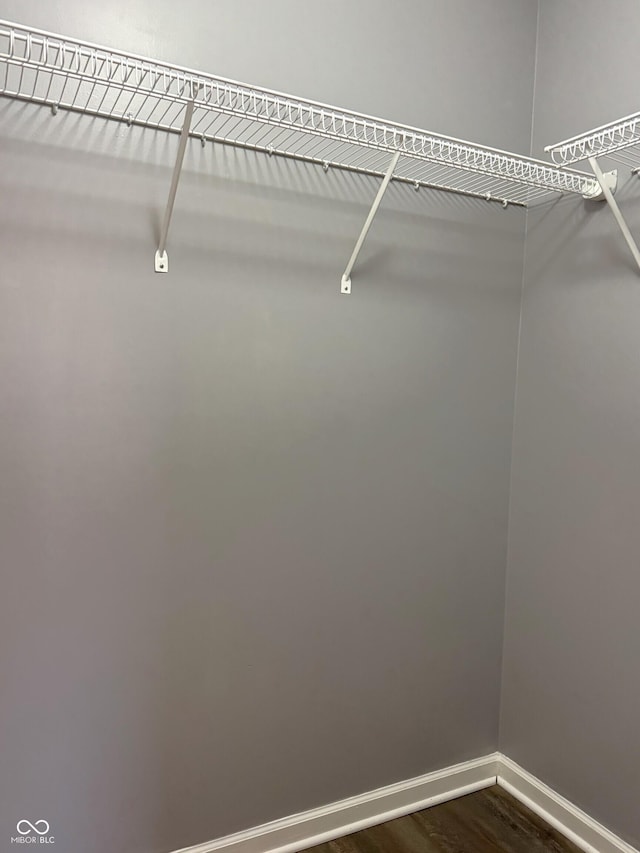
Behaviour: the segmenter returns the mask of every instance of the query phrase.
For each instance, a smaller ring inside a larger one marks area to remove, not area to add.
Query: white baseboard
[[[508,758],[497,752],[479,759],[452,766],[444,769],[255,827],[248,830],[180,850],[174,853],[294,853],[377,824],[486,788],[498,783],[586,853],[640,853]]]
[[[498,784],[551,825],[586,853],[638,853],[638,851],[622,840],[507,757],[500,755],[498,759]]]
[[[470,761],[317,808],[212,841],[183,849],[174,853],[294,853],[354,832],[464,795],[496,784],[498,755],[493,754],[482,758]]]

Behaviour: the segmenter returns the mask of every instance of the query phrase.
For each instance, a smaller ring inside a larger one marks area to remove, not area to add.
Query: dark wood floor
[[[312,848],[308,853],[580,853],[579,849],[501,788],[494,786],[447,803],[394,820]]]

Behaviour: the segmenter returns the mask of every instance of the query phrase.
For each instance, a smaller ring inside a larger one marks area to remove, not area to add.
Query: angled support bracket
[[[166,206],[160,234],[159,246],[155,254],[155,271],[161,273],[168,273],[168,258],[166,250],[166,243],[174,204],[182,168],[194,107],[194,100],[189,100],[186,106],[184,121],[180,136],[179,144]]]
[[[640,251],[631,233],[616,201],[613,194],[615,187],[615,182],[612,189],[608,177],[613,173],[603,173],[595,157],[588,157],[589,163],[600,185],[603,194],[611,210],[633,256],[640,269]]]
[[[396,152],[393,157],[378,191],[350,259],[341,280],[341,294],[351,294],[351,273],[366,237],[394,171],[400,156],[400,152]]]

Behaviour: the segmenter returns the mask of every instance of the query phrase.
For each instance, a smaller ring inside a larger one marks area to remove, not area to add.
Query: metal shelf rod
[[[400,153],[398,151],[392,159],[376,196],[374,200],[362,230],[360,234],[341,280],[341,294],[351,294],[351,273],[373,221],[400,157]]]
[[[166,250],[166,243],[184,158],[194,107],[194,101],[189,101],[186,106],[184,120],[180,138],[167,201],[160,234],[159,245],[155,255],[155,271],[161,273],[168,273],[168,258]]]
[[[599,165],[595,157],[590,157],[589,162],[600,184],[602,191],[629,248],[639,268],[640,268],[640,252],[623,216],[611,190]]]

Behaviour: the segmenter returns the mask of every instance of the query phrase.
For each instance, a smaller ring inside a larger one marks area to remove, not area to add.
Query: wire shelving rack
[[[592,157],[608,156],[635,171],[640,167],[640,112],[601,126],[558,143],[546,147],[545,151],[550,153],[553,162],[560,166],[565,166],[586,160]]]
[[[549,153],[554,163],[561,167],[587,160],[590,165],[637,265],[640,269],[640,250],[614,197],[617,180],[617,172],[609,173],[614,178],[607,180],[601,169],[598,158],[607,157],[631,169],[632,174],[640,174],[640,111],[546,147],[545,151]]]
[[[326,170],[333,167],[383,177],[408,184],[454,192],[491,202],[524,207],[551,194],[567,193],[590,196],[600,191],[594,175],[530,158],[280,93],[16,24],[0,21],[0,95],[49,106],[55,114],[61,108],[182,135],[165,219],[170,219],[187,138],[199,138],[203,145],[210,141],[318,164]],[[165,251],[166,233],[160,247],[161,256]]]

